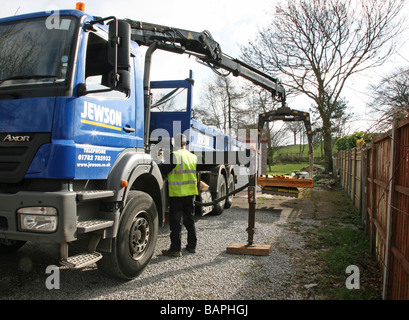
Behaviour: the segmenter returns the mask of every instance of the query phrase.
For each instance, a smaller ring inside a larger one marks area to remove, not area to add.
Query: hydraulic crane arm
[[[131,27],[131,39],[140,45],[177,53],[193,55],[213,69],[223,69],[231,73],[235,76],[240,76],[269,91],[279,101],[285,106],[286,97],[285,90],[279,80],[239,60],[230,57],[222,52],[220,45],[212,37],[209,31],[197,32],[143,22],[126,19],[125,21],[129,23]]]

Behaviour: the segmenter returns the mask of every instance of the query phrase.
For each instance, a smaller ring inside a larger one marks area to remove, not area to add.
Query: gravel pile
[[[8,288],[0,294],[0,299],[69,299],[158,300],[246,300],[301,299],[292,288],[291,283],[294,272],[287,250],[283,250],[283,245],[293,249],[302,248],[302,239],[296,234],[285,229],[285,224],[272,209],[256,210],[256,224],[257,232],[254,238],[256,244],[273,244],[271,254],[267,256],[235,255],[226,253],[226,247],[232,243],[247,243],[247,229],[248,209],[234,206],[230,209],[224,211],[221,216],[197,217],[198,241],[197,254],[192,254],[183,249],[181,258],[166,257],[161,255],[161,250],[169,248],[169,226],[161,227],[155,254],[146,270],[137,279],[127,282],[107,277],[95,265],[82,270],[60,269],[60,290],[48,290],[44,284],[48,276],[45,272],[47,265],[54,264],[58,248],[35,245],[36,255],[32,258],[32,269],[25,272],[17,271],[7,275],[0,282],[0,288]],[[21,259],[33,244],[28,244],[15,254],[14,259]],[[186,240],[185,230],[183,236],[184,244]]]

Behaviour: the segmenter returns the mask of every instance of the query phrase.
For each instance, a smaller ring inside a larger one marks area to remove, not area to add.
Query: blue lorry
[[[197,206],[200,214],[211,212],[218,214],[231,205],[235,182],[234,164],[245,163],[249,158],[241,149],[240,142],[192,119],[192,95],[194,82],[192,73],[186,80],[150,81],[151,55],[158,49],[180,54],[185,53],[194,55],[212,68],[221,68],[243,77],[269,90],[284,102],[286,93],[277,80],[223,54],[218,44],[207,31],[200,33],[112,17],[99,18],[76,9],[56,12],[41,12],[0,19],[0,253],[18,250],[26,241],[54,243],[60,246],[60,263],[76,269],[97,262],[99,267],[109,274],[126,279],[131,279],[139,275],[148,264],[154,252],[159,227],[164,224],[168,200],[166,182],[158,167],[158,163],[166,160],[172,146],[172,137],[179,132],[188,134],[189,149],[198,155],[198,178],[207,187],[200,191],[197,201],[208,204],[217,199],[223,199],[210,205]],[[73,243],[82,248],[84,253],[73,255],[68,254]],[[176,96],[183,103],[174,110],[170,110]],[[140,53],[142,45],[148,47],[143,60]]]

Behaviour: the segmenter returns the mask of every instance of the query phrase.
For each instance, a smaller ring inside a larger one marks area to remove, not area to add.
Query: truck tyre
[[[148,194],[140,191],[130,191],[127,200],[125,207],[121,215],[117,237],[112,240],[112,251],[105,254],[98,264],[104,272],[121,279],[130,280],[140,275],[147,266],[153,255],[157,240],[158,230],[158,216],[157,209],[153,200]]]
[[[230,174],[228,178],[228,184],[227,193],[229,193],[235,190],[235,187],[234,178],[232,174]],[[230,208],[233,202],[233,200],[234,196],[232,195],[226,199],[225,206],[226,209]]]
[[[227,193],[227,189],[226,182],[225,178],[223,174],[219,174],[217,182],[217,188],[216,199],[213,200],[215,200],[220,198],[226,195]],[[214,205],[214,208],[212,212],[214,215],[218,215],[222,214],[223,211],[225,206],[226,200],[223,200]]]
[[[26,242],[27,241],[9,240],[0,240],[0,254],[12,253],[16,251],[22,247]]]

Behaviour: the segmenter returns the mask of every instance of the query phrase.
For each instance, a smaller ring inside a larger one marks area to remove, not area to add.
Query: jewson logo
[[[84,101],[84,106],[82,111],[80,115],[82,124],[83,123],[92,125],[111,129],[119,131],[122,131],[122,112],[106,107],[89,102]]]

